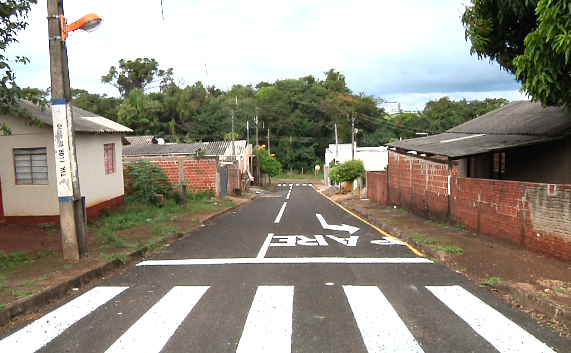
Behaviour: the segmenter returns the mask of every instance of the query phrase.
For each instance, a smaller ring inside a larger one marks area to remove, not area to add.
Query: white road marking
[[[258,254],[257,258],[264,258],[269,246],[272,239],[274,235],[273,233],[269,233],[264,242]]]
[[[208,259],[187,259],[165,260],[151,260],[139,262],[136,266],[182,266],[205,265],[233,265],[256,264],[319,264],[323,263],[338,264],[434,264],[431,260],[424,258],[417,257],[411,258],[358,258],[336,257],[325,257],[303,258],[230,258]]]
[[[342,231],[346,231],[350,233],[351,234],[353,234],[359,230],[360,228],[344,224],[340,225],[329,225],[321,214],[317,213],[316,216],[318,219],[323,229]]]
[[[126,352],[135,352],[156,353],[160,352],[177,329],[207,290],[209,286],[175,286],[158,302],[125,332],[105,353]]]
[[[293,319],[293,304],[294,286],[260,286],[257,290],[255,297],[248,315],[244,329],[236,351],[238,353],[249,352],[291,352],[292,321]]]
[[[291,191],[287,193],[289,194],[286,195],[286,200],[289,200],[291,193]]]
[[[359,236],[353,236],[353,235],[348,238],[338,237],[331,235],[325,235],[329,238],[343,245],[350,247],[355,247],[359,238]]]
[[[282,216],[287,204],[287,202],[284,202],[274,222],[276,224],[280,222]]]
[[[128,288],[129,287],[97,287],[37,320],[15,333],[0,341],[0,352],[5,353],[20,353],[35,352],[46,345],[55,338],[75,323],[83,318]]]
[[[443,303],[462,319],[480,335],[496,348],[500,352],[533,352],[538,353],[549,352],[553,353],[554,351],[500,313],[486,304],[463,288],[459,286],[427,286],[426,288],[431,292]]]
[[[395,239],[392,239],[384,236],[382,240],[371,240],[370,242],[371,244],[380,245],[384,245],[382,246],[389,245],[405,245],[405,244]]]
[[[424,352],[421,348],[379,288],[375,286],[343,286],[346,295],[354,315],[368,352]]]

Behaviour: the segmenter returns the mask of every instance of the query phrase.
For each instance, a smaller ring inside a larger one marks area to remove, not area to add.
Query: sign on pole
[[[71,169],[69,150],[69,143],[67,117],[67,112],[65,100],[61,99],[52,101],[52,115],[53,121],[54,143],[56,174],[58,197],[61,201],[73,201],[73,191]]]

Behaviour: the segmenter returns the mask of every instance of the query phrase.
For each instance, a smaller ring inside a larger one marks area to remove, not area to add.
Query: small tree
[[[278,175],[282,169],[282,165],[276,158],[272,157],[266,149],[259,149],[260,163],[260,173],[269,175],[270,181],[271,185],[271,177]]]
[[[125,165],[125,190],[126,194],[131,195],[138,200],[153,204],[157,203],[157,194],[167,195],[172,192],[173,188],[161,167],[150,162],[146,161],[134,161]]]
[[[361,160],[351,160],[340,164],[332,168],[329,173],[329,177],[334,183],[345,182],[351,183],[358,177],[362,175],[365,171],[364,165]]]

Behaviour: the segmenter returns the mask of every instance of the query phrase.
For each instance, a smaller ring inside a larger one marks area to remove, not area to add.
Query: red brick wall
[[[367,197],[372,200],[384,206],[387,206],[387,171],[381,171],[379,172],[367,172]]]
[[[234,164],[228,167],[228,194],[232,196],[234,195],[234,190],[237,189],[241,189],[241,179],[240,166],[239,162],[235,162]]]
[[[426,217],[438,219],[445,219],[448,215],[448,174],[457,175],[457,166],[451,167],[445,164],[420,159],[412,156],[402,155],[389,151],[388,170],[388,204],[409,208],[414,213]]]
[[[216,191],[216,179],[217,157],[125,157],[122,162],[127,163],[138,160],[145,160],[161,167],[169,180],[174,186],[178,185],[182,180],[186,181],[189,191],[193,188],[196,190],[209,190]]]
[[[368,198],[385,205],[381,189],[385,189],[388,195],[386,204],[406,207],[414,213],[430,219],[446,219],[463,224],[467,229],[546,254],[571,261],[571,185],[530,183],[523,182],[467,178],[458,178],[458,167],[420,159],[416,157],[389,152],[389,161],[387,174],[384,178],[378,173],[368,173]],[[448,195],[448,174],[450,173],[450,195]]]

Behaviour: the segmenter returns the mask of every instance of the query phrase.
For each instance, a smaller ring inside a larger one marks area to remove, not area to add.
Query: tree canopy
[[[5,71],[0,82],[0,113],[19,115],[22,113],[19,109],[18,101],[24,97],[34,102],[38,102],[38,97],[33,94],[34,90],[23,91],[16,83],[16,77],[10,65],[12,62],[26,64],[30,61],[27,57],[17,56],[12,60],[4,54],[8,46],[12,43],[18,43],[16,36],[17,32],[27,27],[26,21],[31,4],[37,3],[37,0],[8,0],[0,3],[0,70]],[[0,131],[6,134],[10,131],[9,127],[4,123],[0,122]]]
[[[486,57],[497,62],[509,72],[515,74],[518,80],[522,82],[522,89],[545,106],[550,105],[564,107],[571,111],[571,64],[569,60],[571,52],[571,4],[566,0],[473,0],[465,9],[462,17],[466,39],[471,41],[471,54],[475,54],[480,58]]]
[[[139,89],[144,90],[153,82],[164,77],[162,84],[167,85],[172,84],[172,67],[166,71],[159,69],[159,63],[154,59],[142,58],[138,58],[134,61],[121,59],[119,61],[119,68],[112,66],[107,75],[101,77],[102,83],[108,83],[117,88],[123,97],[129,97],[130,92],[134,89]]]

